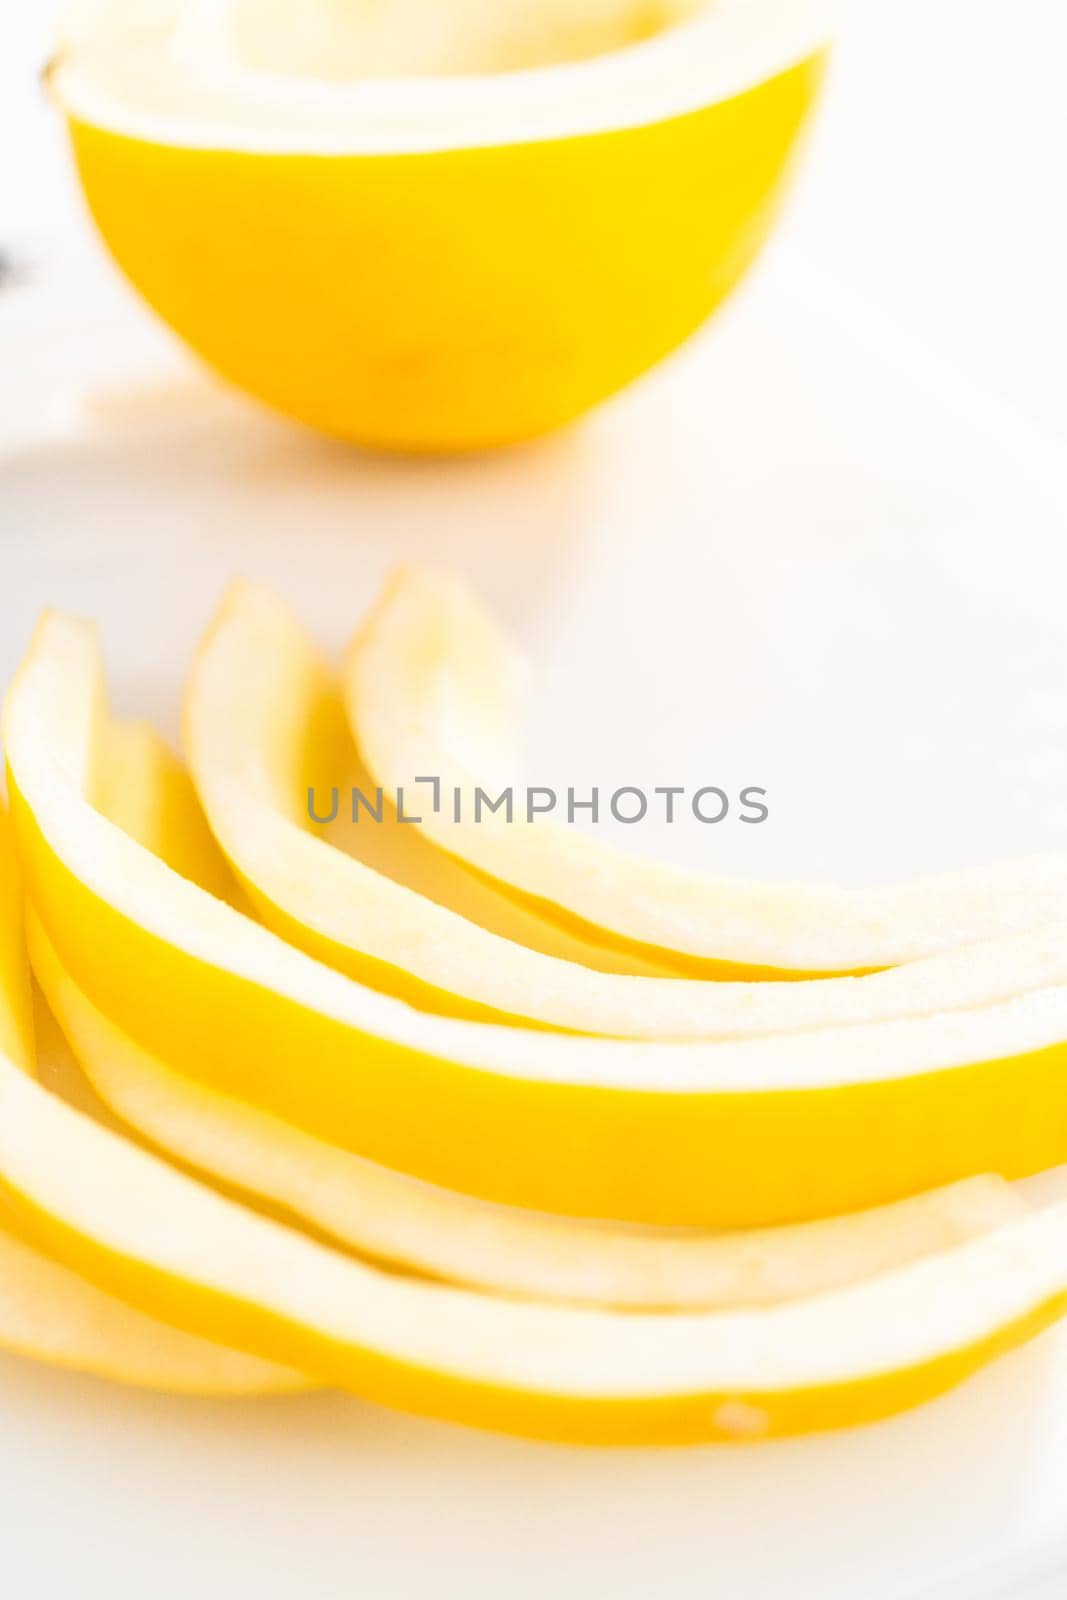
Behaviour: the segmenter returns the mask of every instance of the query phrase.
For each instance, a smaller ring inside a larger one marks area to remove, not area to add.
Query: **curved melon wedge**
[[[201,1396],[247,1396],[291,1393],[314,1387],[312,1380],[295,1371],[186,1333],[113,1297],[66,1266],[41,1254],[20,1232],[14,1219],[0,1212],[0,1348],[52,1365],[136,1386]]]
[[[17,863],[14,837],[5,808],[0,801],[0,1052],[32,1072],[35,1048],[31,986],[22,933],[22,887]]]
[[[315,832],[308,796],[335,791],[354,760],[339,696],[329,672],[285,605],[270,592],[247,584],[232,585],[198,653],[188,683],[184,719],[186,748],[197,789],[214,833],[263,921],[289,941],[336,969],[423,1009],[481,1020],[528,1023],[581,1033],[636,1038],[735,1037],[966,1009],[1067,980],[1067,923],[866,977],[761,985],[596,973],[503,939],[334,848]],[[364,831],[382,825],[363,812]]]
[[[437,776],[444,799],[438,811],[420,804],[423,831],[437,845],[552,919],[612,945],[632,948],[691,975],[751,978],[821,976],[885,968],[986,939],[1003,937],[1062,917],[1067,897],[1067,853],[1031,858],[874,889],[846,890],[831,885],[746,883],[637,856],[543,817],[528,821],[483,810],[479,822],[471,820],[476,787],[495,796],[501,787],[498,743],[507,711],[501,703],[516,672],[511,646],[463,583],[444,573],[408,567],[395,574],[349,652],[345,692],[353,734],[373,781],[394,797],[398,788],[425,798],[427,789],[414,787],[420,774]],[[457,787],[464,797],[461,821],[455,822],[450,797]]]
[[[667,1442],[752,1437],[853,1424],[892,1413],[936,1394],[1061,1314],[1067,1301],[1067,1205],[1061,1202],[977,1241],[834,1294],[764,1310],[653,1315],[539,1307],[396,1278],[343,1257],[206,1189],[54,1099],[6,1060],[0,1058],[0,1188],[64,1260],[132,1304],[205,1337],[225,1338],[264,1358],[286,1362],[371,1399],[413,1411],[535,1436],[605,1443]]]
[[[210,830],[185,766],[148,723],[113,721],[106,724],[101,734],[101,749],[93,795],[94,805],[128,835],[152,848],[152,840],[165,842],[165,859],[174,871],[197,882],[204,890],[244,911],[248,905]]]
[[[28,930],[35,974],[91,1085],[113,1112],[154,1144],[205,1175],[277,1205],[354,1251],[422,1274],[516,1297],[578,1304],[669,1310],[771,1304],[823,1292],[870,1277],[986,1233],[1025,1213],[1026,1203],[1017,1188],[993,1175],[984,1175],[875,1210],[792,1227],[727,1234],[629,1229],[498,1207],[407,1178],[300,1132],[282,1121],[176,1074],[135,1045],[99,1012],[66,974],[38,920],[31,916]]]
[[[311,1386],[300,1374],[183,1333],[118,1301],[41,1252],[7,1207],[0,1203],[0,1348],[41,1361],[136,1385],[199,1394],[281,1393]],[[0,1057],[30,1076],[35,1069],[30,986],[22,933],[21,896],[8,817],[0,804]]]
[[[308,1136],[271,1116],[181,1077],[141,1050],[98,1011],[65,972],[37,916],[30,914],[29,930],[33,969],[93,1088],[114,1112],[151,1141],[196,1169],[280,1206],[356,1251],[430,1275],[516,1296],[575,1303],[669,1309],[771,1303],[812,1294],[868,1277],[993,1229],[1026,1209],[1019,1190],[990,1173],[869,1212],[796,1227],[726,1235],[638,1230],[498,1207],[407,1178]],[[220,885],[224,871],[185,770],[148,725],[114,724],[107,734],[108,771],[122,774],[100,801],[103,811],[137,841],[202,886]]]
[[[94,1003],[134,1040],[176,1070],[388,1167],[485,1199],[572,1215],[665,1225],[761,1226],[857,1211],[985,1171],[1016,1177],[1055,1166],[1067,1156],[1067,988],[1043,990],[1001,1005],[924,1018],[733,1042],[653,1043],[573,1037],[459,1021],[420,1013],[324,967],[179,875],[125,834],[89,804],[103,740],[101,662],[92,629],[59,617],[46,618],[8,697],[4,722],[11,798],[30,894],[67,970]]]

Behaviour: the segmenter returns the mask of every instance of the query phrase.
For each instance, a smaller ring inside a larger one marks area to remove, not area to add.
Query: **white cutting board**
[[[414,463],[365,456],[312,438],[209,388],[98,268],[0,299],[0,609],[0,677],[7,679],[43,603],[75,608],[102,620],[118,705],[175,726],[178,688],[190,648],[226,578],[240,572],[280,586],[328,646],[339,647],[393,560],[433,560],[468,573],[520,634],[533,658],[531,779],[555,784],[766,786],[772,815],[764,826],[615,828],[628,845],[755,876],[832,876],[855,883],[1057,846],[1067,836],[1067,517],[1054,452],[802,255],[781,249],[716,325],[667,368],[572,434],[497,459]],[[7,1359],[0,1361],[0,1483],[4,1569],[18,1595],[288,1600],[361,1594],[382,1597],[700,1596],[745,1600],[880,1600],[922,1593],[1013,1594],[1016,1563],[1042,1562],[1067,1510],[1067,1338],[1054,1333],[921,1412],[857,1433],[750,1448],[612,1454],[529,1445],[405,1419],[334,1396],[256,1404],[202,1404],[143,1396]]]

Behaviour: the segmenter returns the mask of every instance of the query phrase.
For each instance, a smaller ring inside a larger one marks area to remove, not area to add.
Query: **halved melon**
[[[486,1199],[577,1215],[673,1225],[752,1226],[856,1211],[987,1170],[1014,1177],[1056,1165],[1067,1155],[1067,988],[1047,989],[995,1006],[948,1015],[726,1043],[649,1043],[554,1035],[426,1015],[324,967],[172,871],[93,808],[94,770],[100,752],[104,701],[99,653],[91,628],[53,615],[44,621],[9,694],[4,717],[9,786],[29,890],[64,965],[89,998],[139,1044],[177,1070],[389,1167]]]
[[[401,787],[428,800],[418,808],[422,829],[437,845],[550,917],[607,942],[636,948],[691,975],[784,978],[871,971],[1062,919],[1067,901],[1067,853],[1036,857],[876,889],[850,890],[819,884],[740,882],[641,857],[544,818],[527,819],[520,803],[512,821],[486,808],[475,822],[472,801],[479,786],[495,799],[500,783],[499,730],[507,715],[501,702],[516,674],[511,646],[465,585],[449,574],[410,567],[396,572],[350,650],[345,695],[353,734],[373,781],[393,796]],[[416,779],[425,773],[439,778],[443,803],[435,810]],[[456,788],[464,798],[458,822],[451,797]]]
[[[6,1204],[0,1203],[0,1347],[21,1355],[132,1384],[175,1391],[208,1394],[243,1394],[285,1392],[310,1386],[302,1375],[179,1331],[120,1302],[39,1251],[32,1236]],[[0,804],[0,1059],[28,1075],[34,1072],[34,1047],[29,974],[23,942],[21,896],[8,817]]]
[[[1065,922],[866,977],[759,985],[596,973],[500,938],[334,848],[312,820],[313,804],[331,810],[353,765],[350,741],[335,682],[284,603],[261,587],[232,585],[197,655],[188,683],[184,722],[186,748],[200,797],[216,836],[262,919],[289,941],[338,970],[422,1008],[455,1016],[545,1025],[576,1032],[634,1038],[724,1038],[962,1010],[1067,981],[1067,926]],[[364,808],[360,828],[371,832],[380,825]]]
[[[743,276],[775,220],[796,141],[820,84],[829,26],[824,0],[448,0],[269,0],[153,0],[82,0],[63,32],[50,79],[68,118],[79,175],[101,234],[134,285],[190,346],[229,379],[278,409],[333,434],[391,447],[456,451],[527,438],[573,418],[644,371],[691,333]]]

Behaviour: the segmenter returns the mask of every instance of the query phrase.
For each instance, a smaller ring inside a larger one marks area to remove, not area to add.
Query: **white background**
[[[510,463],[453,472],[350,461],[225,408],[172,444],[71,461],[34,453],[5,473],[0,498],[0,676],[7,676],[36,608],[47,598],[104,614],[123,698],[172,718],[175,679],[219,577],[205,506],[225,504],[229,561],[284,584],[322,631],[339,639],[403,528],[405,548],[475,567],[553,674],[534,739],[576,768],[590,743],[581,716],[550,726],[562,703],[596,704],[586,623],[590,594],[605,617],[600,641],[624,687],[611,703],[658,712],[641,757],[667,763],[694,712],[623,645],[649,602],[663,611],[659,647],[676,671],[720,681],[748,649],[714,724],[732,763],[775,761],[784,813],[744,869],[860,872],[860,854],[884,874],[1056,842],[1064,827],[1061,520],[1054,508],[1067,411],[1066,229],[1067,9],[1060,0],[906,0],[854,6],[830,95],[781,245],[720,331],[574,442]],[[928,1410],[855,1435],[748,1450],[610,1455],[542,1449],[395,1418],[335,1397],[243,1408],[152,1399],[8,1361],[0,1363],[0,1571],[21,1596],[373,1597],[715,1594],[734,1600],[902,1600],[960,1574],[959,1595],[1025,1594],[1013,1574],[1020,1551],[1040,1566],[1067,1509],[1067,1344],[1048,1338]],[[45,276],[55,268],[76,284],[87,242],[53,122],[30,83],[49,7],[0,23],[0,235]],[[0,416],[17,421],[37,392],[92,367],[112,333],[69,292],[41,339],[40,309],[0,313]],[[625,759],[628,724],[606,708],[596,727],[609,760]],[[863,828],[827,824],[827,790],[841,791]],[[477,522],[500,524],[499,548],[486,555]],[[671,484],[647,479],[649,439]],[[797,613],[818,619],[794,658]],[[758,580],[761,608],[738,624]],[[911,782],[889,780],[906,759]]]

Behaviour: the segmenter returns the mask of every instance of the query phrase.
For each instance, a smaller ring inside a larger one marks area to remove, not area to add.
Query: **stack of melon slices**
[[[410,1410],[543,1437],[612,1442],[745,1438],[867,1421],[932,1395],[1052,1320],[1067,1302],[1067,1187],[1053,1169],[1067,1158],[1067,859],[1047,858],[875,892],[743,885],[638,859],[546,821],[463,825],[427,808],[420,826],[365,825],[354,853],[309,815],[308,788],[362,781],[391,795],[427,771],[459,786],[494,782],[513,723],[510,648],[461,583],[414,570],[393,579],[335,678],[279,599],[247,584],[230,590],[193,663],[185,700],[186,770],[150,729],[111,720],[93,628],[54,613],[43,620],[7,699],[3,726],[11,816],[0,819],[0,1342],[42,1358],[177,1390],[243,1393],[328,1384]],[[108,1118],[89,1116],[35,1081],[28,963]]]

